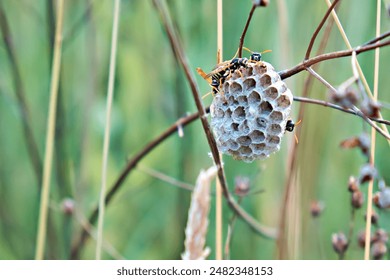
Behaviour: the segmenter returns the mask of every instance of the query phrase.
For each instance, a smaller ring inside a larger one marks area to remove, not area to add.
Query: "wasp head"
[[[286,127],[286,131],[292,132],[293,131],[295,126],[294,122],[290,119],[291,120],[287,120]]]

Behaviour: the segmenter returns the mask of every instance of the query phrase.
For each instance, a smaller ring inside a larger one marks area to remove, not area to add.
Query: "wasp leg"
[[[215,92],[211,91],[207,93],[202,96],[202,100],[203,99],[205,98],[211,94],[213,94],[214,97],[214,93]]]

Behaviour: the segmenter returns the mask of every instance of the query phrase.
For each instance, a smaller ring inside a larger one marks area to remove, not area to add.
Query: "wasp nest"
[[[266,159],[270,154],[279,150],[282,137],[286,130],[286,124],[290,116],[291,106],[293,97],[290,91],[272,66],[268,63],[261,61],[248,62],[246,66],[235,71],[220,85],[218,94],[216,94],[211,106],[211,125],[215,133],[217,144],[221,152],[231,155],[236,159],[250,162],[256,159]]]

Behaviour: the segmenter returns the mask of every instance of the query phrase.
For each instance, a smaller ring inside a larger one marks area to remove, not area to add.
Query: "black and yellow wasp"
[[[243,49],[250,51],[251,55],[249,59],[244,57],[245,58],[236,58],[237,52],[233,59],[225,61],[221,63],[217,64],[211,72],[207,74],[200,68],[196,69],[199,75],[203,78],[209,83],[212,88],[212,92],[215,96],[215,94],[219,93],[219,88],[232,73],[237,70],[241,67],[246,67],[248,62],[256,62],[261,61],[261,57],[262,57],[261,53],[256,53],[258,52],[253,52],[246,48]],[[269,52],[269,50],[262,52],[262,53]]]

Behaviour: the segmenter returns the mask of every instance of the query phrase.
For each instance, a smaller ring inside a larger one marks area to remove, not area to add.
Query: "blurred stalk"
[[[379,58],[380,50],[378,47],[375,51],[374,79],[373,99],[375,103],[378,99],[379,73]],[[371,218],[366,218],[365,241],[365,245],[364,260],[370,260],[371,230]],[[369,182],[368,188],[367,203],[367,208],[366,217],[371,217],[372,215],[373,186],[374,182],[374,177]],[[376,132],[374,128],[371,128],[371,141],[370,158],[369,162],[373,167],[375,164],[376,137]],[[378,37],[380,33],[381,4],[381,0],[377,0],[376,28],[376,37]]]
[[[67,197],[71,197],[71,189],[69,164],[69,158],[66,147],[66,122],[65,111],[63,103],[63,91],[60,77],[58,87],[58,96],[56,112],[55,144],[55,163],[58,189],[59,193],[60,201]],[[47,0],[46,6],[48,23],[47,26],[48,36],[49,40],[48,41],[49,57],[53,57],[55,29],[56,25],[55,20],[53,0]],[[62,251],[62,258],[66,258],[65,252],[69,250],[70,246],[71,232],[71,217],[68,215],[64,215],[61,229],[58,233],[53,233],[61,236],[60,240],[64,240]],[[50,64],[49,66],[49,72],[53,71]],[[48,234],[52,234],[50,230]],[[55,248],[51,248],[50,252]]]
[[[222,196],[223,198],[221,182],[217,176],[216,179],[216,221],[216,260],[223,260],[223,241],[222,220]],[[223,61],[222,56],[223,58],[223,4],[222,0],[217,0],[217,65]],[[222,162],[222,155],[219,151],[219,157]],[[221,168],[224,169],[223,165]]]
[[[192,149],[193,143],[193,138],[190,131],[188,129],[185,133],[185,141],[181,138],[178,139],[178,159],[177,178],[182,181],[189,177],[189,171],[192,171],[191,164],[193,157]],[[176,102],[176,114],[175,119],[179,119],[186,115],[188,106],[186,100],[186,94],[182,94],[186,91],[184,82],[184,78],[181,72],[180,65],[174,57],[171,57],[174,65],[173,78],[175,80],[174,85],[174,91]],[[176,206],[178,234],[179,240],[185,240],[185,230],[188,214],[189,201],[187,193],[181,190],[177,190]],[[172,11],[173,17],[173,23],[178,33],[180,34],[180,29],[177,20],[181,11],[178,10],[179,5],[175,2],[166,3]],[[180,242],[180,245],[172,253],[172,259],[181,259],[181,254],[184,250],[184,242]]]
[[[93,0],[88,0],[88,9],[89,13],[87,18],[88,22],[86,43],[87,45],[86,49],[88,50],[86,58],[88,62],[88,79],[86,80],[87,86],[87,90],[82,105],[83,111],[80,141],[78,144],[79,150],[77,154],[79,156],[74,161],[79,164],[74,168],[76,169],[75,188],[74,198],[76,202],[76,205],[79,205],[79,211],[82,211],[81,207],[84,201],[84,190],[88,187],[87,183],[88,173],[87,151],[91,140],[91,135],[89,130],[91,123],[92,114],[91,113],[93,104],[95,103],[96,95],[98,91],[97,82],[96,78],[98,65],[96,28],[96,23],[94,17],[95,11],[92,6]],[[71,244],[66,250],[71,251]],[[71,257],[70,251],[67,257]]]
[[[57,10],[57,20],[54,45],[52,73],[51,81],[49,111],[48,118],[44,167],[43,174],[41,198],[40,205],[40,213],[39,217],[35,259],[40,260],[44,258],[48,214],[50,191],[50,185],[52,161],[55,136],[56,107],[58,91],[58,86],[60,77],[61,59],[62,33],[64,0],[59,0]]]
[[[99,210],[98,221],[97,236],[96,253],[95,257],[97,261],[101,259],[101,255],[103,239],[103,228],[105,208],[105,197],[107,181],[107,173],[108,161],[110,138],[111,118],[112,100],[113,100],[116,59],[117,45],[117,38],[119,21],[120,9],[120,0],[115,0],[114,8],[113,13],[113,22],[111,44],[111,48],[109,68],[109,76],[107,93],[106,110],[106,119],[104,139],[103,154],[102,168],[101,185],[99,203]]]
[[[278,258],[281,259],[288,259],[291,255],[295,255],[295,253],[288,250],[288,241],[287,230],[288,226],[296,224],[296,220],[290,220],[289,217],[294,218],[298,218],[298,214],[294,215],[295,208],[293,201],[290,197],[291,194],[297,186],[297,174],[298,166],[297,159],[300,148],[293,137],[290,142],[290,146],[287,163],[287,168],[286,183],[283,198],[281,219],[279,227],[280,233],[277,244]],[[333,20],[329,20],[327,24],[317,52],[317,54],[323,53],[329,38],[334,22]],[[313,80],[313,75],[308,75],[305,80],[302,95],[303,97],[307,97],[311,91]],[[305,103],[300,103],[298,111],[298,120],[302,120],[305,112]],[[298,126],[295,131],[296,136],[300,139],[302,126]],[[310,160],[312,166],[315,163],[313,155],[310,155]],[[307,198],[303,197],[303,201],[307,202]],[[317,68],[319,64],[313,66],[313,68]],[[299,193],[306,194],[305,190]]]
[[[7,54],[9,58],[17,100],[22,119],[23,130],[24,134],[30,161],[31,161],[35,175],[38,188],[41,184],[42,168],[42,161],[39,152],[38,146],[34,138],[32,120],[29,109],[27,104],[26,95],[20,71],[19,64],[16,54],[7,18],[3,6],[3,2],[4,1],[0,0],[0,25],[2,36]]]

